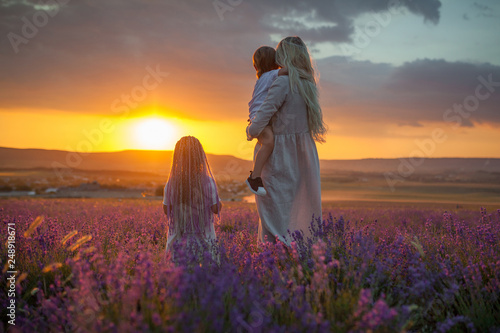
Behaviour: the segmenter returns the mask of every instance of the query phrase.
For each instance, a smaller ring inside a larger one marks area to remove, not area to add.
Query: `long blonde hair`
[[[321,108],[318,101],[318,94],[315,74],[307,47],[300,37],[293,36],[284,38],[278,45],[276,51],[276,62],[279,66],[287,69],[290,83],[290,87],[292,91],[297,91],[305,101],[307,108],[307,114],[309,129],[314,140],[321,143],[325,142],[324,136],[327,131],[327,127],[323,120]]]

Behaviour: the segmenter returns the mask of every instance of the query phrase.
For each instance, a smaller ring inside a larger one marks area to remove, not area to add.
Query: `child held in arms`
[[[255,85],[249,105],[249,122],[252,120],[267,96],[270,87],[278,75],[288,75],[285,68],[280,69],[275,60],[276,52],[274,48],[267,46],[261,46],[253,53],[253,64],[256,71],[256,75],[258,79]],[[260,147],[255,156],[254,161],[254,167],[246,181],[246,183],[252,192],[257,195],[262,196],[266,195],[266,191],[261,177],[261,173],[266,161],[270,156],[274,148],[274,136],[272,128],[272,120],[262,131],[258,138]]]

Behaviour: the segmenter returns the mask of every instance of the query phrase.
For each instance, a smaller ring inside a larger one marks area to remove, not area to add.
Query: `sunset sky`
[[[173,1],[165,0],[41,0],[0,0],[0,147],[55,149],[88,152],[134,149],[173,149],[175,142],[184,135],[198,136],[208,153],[225,154],[251,159],[254,142],[247,142],[245,132],[248,115],[248,105],[256,78],[251,56],[260,45],[276,46],[283,37],[300,35],[309,47],[319,73],[320,102],[329,131],[326,144],[317,144],[321,159],[392,158],[414,156],[439,157],[500,157],[500,2],[496,0],[403,0],[399,1],[341,0],[298,1],[234,0]]]

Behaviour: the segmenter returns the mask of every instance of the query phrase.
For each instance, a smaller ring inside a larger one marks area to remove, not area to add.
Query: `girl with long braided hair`
[[[184,242],[191,247],[203,248],[207,245],[211,247],[216,239],[214,221],[220,217],[221,205],[215,181],[202,146],[197,138],[190,136],[184,136],[177,142],[174,150],[169,178],[164,188],[163,208],[167,218],[169,227],[168,232],[166,251],[170,251],[175,242]]]

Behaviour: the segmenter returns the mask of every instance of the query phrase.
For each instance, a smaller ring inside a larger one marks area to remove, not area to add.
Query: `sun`
[[[164,150],[171,149],[176,131],[174,126],[166,120],[162,118],[154,117],[156,118],[147,118],[142,120],[135,125],[135,137],[137,145],[140,149],[155,150]]]

